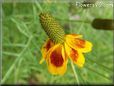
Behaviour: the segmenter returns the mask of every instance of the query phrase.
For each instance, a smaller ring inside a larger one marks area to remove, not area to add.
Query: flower
[[[44,13],[40,15],[41,23],[46,33],[48,34],[49,38],[43,46],[41,52],[42,50],[42,54],[43,58],[40,60],[40,64],[44,61],[46,61],[48,68],[49,72],[54,75],[62,75],[66,72],[67,68],[68,58],[70,58],[73,62],[75,64],[79,66],[79,67],[83,67],[84,63],[85,63],[85,59],[83,53],[86,53],[92,50],[92,43],[88,41],[82,39],[82,35],[75,34],[71,34],[65,35],[64,32],[59,25],[53,18],[53,17],[46,13]]]

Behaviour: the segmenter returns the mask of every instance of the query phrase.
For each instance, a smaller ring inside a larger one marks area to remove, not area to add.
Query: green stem
[[[4,47],[25,47],[27,45],[23,44],[13,44],[9,43],[11,44],[3,44]]]
[[[75,70],[75,68],[72,61],[71,60],[71,65],[74,75],[78,85],[79,85],[79,80],[77,74]]]
[[[90,24],[92,22],[90,21],[79,20],[75,20],[65,19],[58,19],[57,20],[61,21],[65,21],[69,22],[67,21],[74,22],[78,22],[83,23],[81,22],[86,23]]]
[[[8,79],[11,74],[17,63],[18,62],[21,60],[22,56],[22,55],[27,49],[29,45],[30,44],[33,37],[31,36],[28,41],[25,47],[18,56],[17,58],[8,70],[7,73],[6,73],[1,81],[1,85],[2,84]]]
[[[43,11],[43,9],[38,1],[35,1],[36,5],[41,12]]]
[[[15,56],[18,56],[18,54],[10,52],[2,52],[3,55],[13,56],[17,57]]]

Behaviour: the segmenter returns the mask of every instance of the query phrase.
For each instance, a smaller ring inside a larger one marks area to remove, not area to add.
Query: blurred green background
[[[59,22],[64,28],[65,32],[68,33],[73,33],[82,34],[84,38],[85,39],[90,41],[93,43],[93,47],[92,52],[85,54],[85,58],[86,60],[85,64],[83,68],[78,68],[76,64],[75,66],[75,70],[77,74],[77,77],[79,81],[79,84],[108,84],[113,83],[113,45],[112,38],[113,40],[113,35],[112,31],[97,30],[92,27],[91,25],[91,21],[95,18],[101,18],[112,19],[113,15],[112,7],[93,7],[85,9],[77,7],[72,3],[62,3],[58,2],[54,3],[48,2],[41,3],[37,2],[31,3],[18,3],[13,2],[9,3],[3,3],[2,6],[2,17],[3,23],[2,21],[3,33],[3,49],[2,56],[3,54],[2,61],[2,81],[0,81],[4,84],[77,84],[77,80],[75,78],[70,64],[70,60],[69,59],[67,72],[62,76],[54,76],[49,73],[47,69],[47,65],[46,62],[40,65],[39,62],[42,57],[40,49],[45,42],[47,38],[47,36],[43,30],[40,24],[38,15],[40,14],[42,9],[45,12],[50,12]],[[72,17],[76,21],[71,21]]]

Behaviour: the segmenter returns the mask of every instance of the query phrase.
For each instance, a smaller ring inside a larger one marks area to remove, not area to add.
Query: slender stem
[[[64,21],[69,22],[67,21],[74,22],[78,22],[83,23],[81,22],[86,23],[90,24],[92,22],[90,21],[79,20],[75,20],[65,19],[56,19],[60,21]]]
[[[87,66],[86,67],[85,65],[86,69],[88,69],[99,75],[108,80],[109,80],[111,79],[107,76],[99,72],[94,69]]]
[[[74,75],[78,85],[79,85],[79,81],[75,68],[72,61],[71,60],[71,65]]]
[[[32,37],[30,37],[25,47],[18,56],[17,58],[8,70],[7,73],[6,73],[1,81],[1,84],[5,82],[9,77],[11,74],[17,63],[18,62],[22,59],[19,58],[22,58],[22,54],[26,51],[30,43],[31,43]]]
[[[38,1],[35,1],[37,7],[42,13],[43,9]]]
[[[19,55],[18,54],[10,52],[2,52],[3,55],[15,56],[15,57]]]
[[[78,85],[79,85],[79,81],[75,68],[73,63],[71,59],[70,60],[72,69],[76,80]],[[72,33],[72,29],[70,29],[71,34]],[[70,20],[69,23],[71,22]],[[71,24],[70,25],[71,27]]]
[[[93,62],[102,67],[106,69],[107,70],[109,71],[107,72],[113,72],[112,69],[111,69],[104,65],[96,61],[89,58],[87,58],[88,61]]]
[[[8,47],[25,47],[27,45],[23,44],[3,44],[3,46]]]

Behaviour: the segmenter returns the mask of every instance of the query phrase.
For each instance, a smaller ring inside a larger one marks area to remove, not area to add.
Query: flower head
[[[43,45],[42,50],[42,54],[43,58],[41,59],[40,64],[44,61],[48,62],[47,63],[48,69],[51,74],[58,75],[62,75],[66,72],[67,68],[68,58],[69,58],[76,64],[80,67],[84,67],[83,66],[85,62],[85,59],[83,55],[83,53],[87,53],[87,52],[91,51],[92,47],[92,44],[88,41],[82,39],[82,35],[75,34],[71,34],[65,35],[65,34],[62,28],[54,18],[48,13],[41,13],[40,16],[40,21],[43,28],[49,37],[49,38],[45,44]]]

